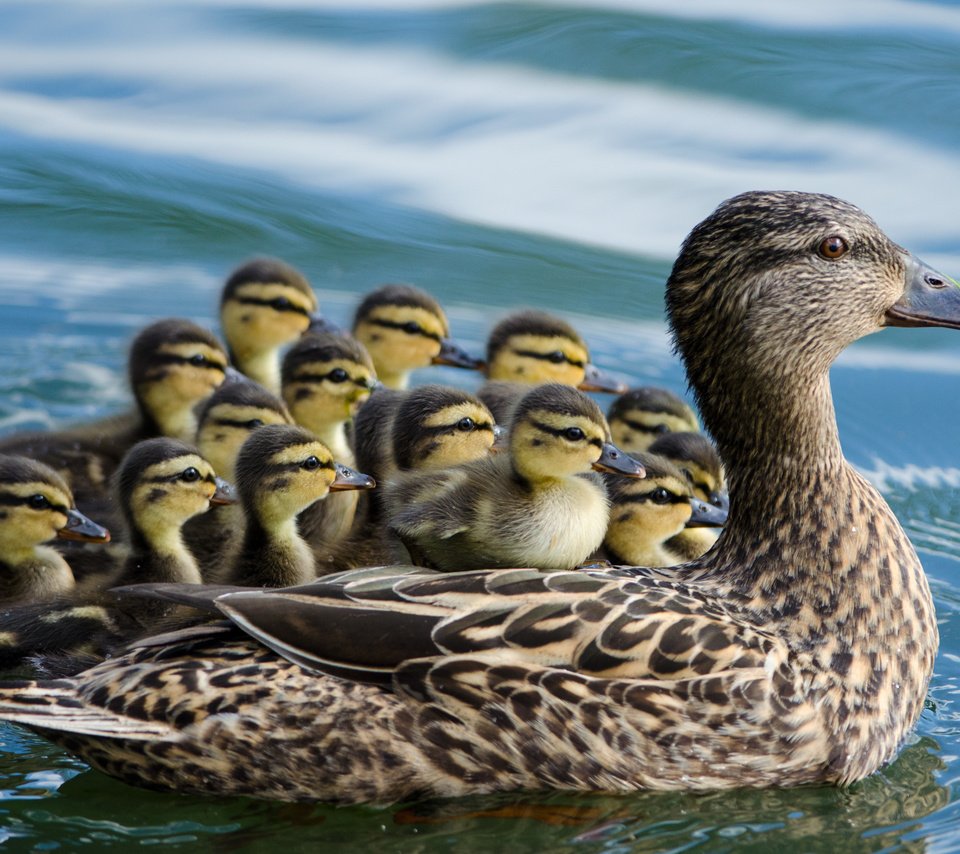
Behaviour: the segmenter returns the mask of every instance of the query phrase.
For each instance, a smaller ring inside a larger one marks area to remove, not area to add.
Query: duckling
[[[626,389],[625,384],[590,363],[589,349],[583,339],[569,323],[544,311],[523,310],[510,315],[499,322],[488,336],[485,374],[488,379],[477,394],[501,424],[508,424],[513,410],[530,385],[548,382],[559,382],[585,391],[620,393]]]
[[[609,518],[609,505],[603,486],[593,479],[579,476],[592,471],[616,471],[631,477],[643,477],[643,467],[610,444],[607,423],[596,404],[576,389],[557,383],[547,383],[530,390],[517,406],[509,436],[509,453],[488,457],[441,472],[415,472],[399,476],[385,486],[386,519],[419,562],[443,570],[489,567],[534,566],[543,569],[568,569],[582,563],[602,542]]]
[[[353,452],[347,437],[346,427],[378,383],[372,360],[363,345],[351,338],[331,333],[307,333],[286,353],[282,368],[282,396],[295,422],[312,432],[334,455],[337,460],[352,466],[354,461]]]
[[[613,441],[629,453],[641,453],[649,450],[651,444],[661,436],[673,432],[686,432],[697,433],[700,429],[697,417],[691,407],[671,391],[659,387],[645,386],[632,388],[614,400],[607,414]]]
[[[724,514],[730,509],[722,463],[715,447],[706,436],[698,432],[676,432],[663,434],[650,445],[649,453],[658,455],[678,466],[692,488],[693,498],[715,507]],[[711,525],[688,525],[666,544],[673,555],[682,558],[674,563],[695,559],[701,556],[713,546],[719,535],[719,527]]]
[[[696,540],[681,540],[686,531],[711,530],[721,527],[727,519],[726,511],[694,496],[692,487],[682,471],[666,458],[650,453],[633,455],[644,467],[647,476],[641,481],[608,474],[605,481],[612,506],[609,523],[602,548],[595,557],[605,559],[615,564],[657,567],[673,566],[702,555],[714,542],[709,540],[698,553],[692,554]]]
[[[313,552],[297,531],[297,516],[312,503],[324,499],[331,491],[369,489],[376,485],[373,479],[335,462],[329,450],[308,431],[295,425],[268,425],[254,432],[241,447],[236,466],[236,480],[245,515],[245,531],[243,545],[228,580],[239,585],[277,587],[303,583],[316,577],[316,565]]]
[[[725,202],[687,236],[667,283],[667,315],[705,426],[715,441],[729,477],[731,499],[729,520],[715,548],[693,562],[669,571],[645,568],[548,573],[515,569],[438,574],[392,567],[331,576],[295,590],[239,592],[213,597],[213,605],[246,633],[170,639],[140,646],[69,680],[8,682],[0,687],[0,719],[26,724],[106,773],[153,789],[304,801],[377,802],[526,790],[601,791],[671,790],[852,784],[893,759],[920,715],[939,643],[933,600],[917,554],[882,496],[843,458],[829,385],[830,364],[853,341],[889,326],[960,328],[960,287],[894,244],[863,211],[834,197],[802,192],[750,192]]]
[[[231,273],[222,290],[220,308],[221,325],[233,362],[240,371],[274,393],[280,392],[280,348],[296,340],[307,330],[332,331],[336,329],[319,313],[316,297],[306,278],[295,268],[277,258],[259,257],[246,262]]]
[[[50,433],[15,434],[0,441],[0,453],[19,454],[43,461],[63,476],[80,507],[104,521],[108,527],[120,521],[110,495],[111,479],[125,453],[139,441],[159,434],[192,442],[197,426],[195,408],[228,378],[227,354],[212,333],[187,320],[171,318],[152,323],[135,336],[128,359],[130,384],[136,399],[137,411]]]
[[[372,358],[378,379],[388,388],[402,390],[407,388],[411,371],[434,364],[477,370],[482,366],[482,362],[469,356],[463,349],[449,338],[449,325],[445,314],[439,304],[430,296],[421,290],[410,285],[398,284],[387,284],[366,295],[357,309],[353,325],[353,335],[367,350]]]
[[[223,385],[208,399],[200,410],[196,444],[201,456],[211,464],[217,474],[229,482],[236,481],[235,464],[241,447],[252,432],[268,424],[292,424],[291,415],[280,399],[255,382],[246,380]],[[184,541],[200,567],[205,582],[217,579],[233,565],[243,537],[244,513],[237,502],[219,504],[187,521],[183,529]]]
[[[53,549],[43,545],[56,537],[86,542],[109,542],[110,532],[93,522],[76,509],[70,489],[57,472],[42,463],[20,456],[0,455],[0,603],[45,601],[70,592],[75,586],[74,574],[65,559]]]

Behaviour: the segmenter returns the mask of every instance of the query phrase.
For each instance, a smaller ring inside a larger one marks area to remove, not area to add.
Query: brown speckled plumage
[[[183,791],[256,795],[293,800],[376,801],[518,789],[635,790],[846,783],[866,776],[891,759],[920,713],[938,641],[931,595],[915,552],[882,497],[847,464],[840,451],[826,373],[842,347],[889,322],[960,326],[960,293],[924,273],[858,209],[827,196],[753,192],[733,199],[693,230],[667,284],[668,312],[703,415],[729,471],[731,494],[730,520],[714,551],[681,569],[546,573],[529,570],[480,571],[447,575],[373,572],[322,580],[302,590],[235,593],[217,601],[221,609],[256,638],[309,667],[343,677],[312,675],[250,640],[230,641],[228,635],[139,649],[68,681],[9,685],[0,691],[0,716],[32,725],[102,769],[130,782]],[[838,234],[850,249],[832,261],[817,249]],[[922,308],[908,301],[926,286]]]

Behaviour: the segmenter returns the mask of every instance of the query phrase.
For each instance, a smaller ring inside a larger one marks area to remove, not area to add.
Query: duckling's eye
[[[311,471],[315,470],[320,467],[321,463],[319,459],[315,456],[310,456],[301,464],[301,468],[305,470]]]
[[[559,364],[566,361],[566,357],[563,351],[554,351],[548,354],[546,358],[553,364]]]
[[[650,498],[655,504],[662,505],[669,503],[672,497],[668,490],[662,487],[659,487],[650,493]]]
[[[402,325],[402,331],[408,334],[418,334],[422,332],[420,325],[414,321],[408,321]]]
[[[191,356],[188,361],[191,365],[198,366],[205,366],[208,362],[207,358],[201,353],[198,353]]]
[[[199,480],[201,476],[199,471],[194,467],[190,467],[181,472],[180,479],[185,482],[195,482]]]
[[[277,297],[270,301],[270,306],[278,311],[285,311],[291,308],[291,303],[289,299],[285,297]]]
[[[39,510],[51,508],[51,504],[47,497],[41,494],[33,494],[28,500],[28,504],[32,509]]]
[[[661,435],[670,432],[669,426],[665,424],[659,424],[654,427],[653,433]]]
[[[347,371],[341,368],[335,368],[328,373],[327,378],[334,383],[342,383],[348,380],[349,378]]]
[[[849,246],[845,239],[837,235],[825,238],[818,247],[819,254],[823,257],[829,260],[837,260],[849,251]]]
[[[469,417],[464,417],[457,422],[456,429],[462,432],[469,432],[475,429],[476,425],[473,419]]]
[[[252,431],[260,427],[264,426],[264,421],[258,418],[254,418],[244,423],[245,428]]]
[[[563,431],[563,436],[568,440],[574,442],[585,440],[585,433],[580,427],[569,427]]]

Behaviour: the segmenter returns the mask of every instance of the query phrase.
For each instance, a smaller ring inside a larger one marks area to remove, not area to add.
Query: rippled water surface
[[[545,0],[541,2],[214,0],[184,4],[40,2],[0,5],[0,432],[61,425],[127,406],[122,367],[129,337],[147,320],[177,313],[214,325],[218,287],[228,269],[255,252],[282,256],[307,272],[332,318],[347,323],[360,293],[387,279],[417,282],[444,302],[458,338],[478,352],[493,321],[512,305],[541,305],[564,313],[583,331],[598,363],[635,382],[654,381],[683,391],[682,373],[670,353],[662,320],[662,284],[684,233],[723,199],[745,189],[793,188],[830,192],[860,204],[898,241],[948,273],[960,274],[960,9],[956,4],[861,0],[796,3]],[[847,455],[879,486],[920,547],[935,595],[943,642],[926,710],[915,736],[892,766],[852,788],[621,797],[511,796],[373,809],[310,807],[146,793],[108,779],[26,731],[0,724],[0,837],[12,850],[148,845],[233,851],[327,843],[437,852],[468,844],[477,850],[820,850],[960,849],[957,819],[960,781],[960,445],[957,441],[960,333],[896,330],[855,345],[832,372],[841,432]],[[432,379],[463,380],[438,368]]]

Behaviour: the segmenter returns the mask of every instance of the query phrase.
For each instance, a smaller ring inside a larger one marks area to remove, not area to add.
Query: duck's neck
[[[242,373],[275,394],[279,393],[281,381],[278,349],[257,350],[251,349],[242,351],[235,349],[231,350],[231,356],[237,367]]]
[[[242,551],[237,560],[233,574],[235,583],[252,586],[283,587],[306,583],[316,577],[315,559],[312,551],[299,534],[295,516],[280,524],[273,522],[267,525],[254,513],[248,513]]]
[[[117,585],[145,582],[185,583],[202,583],[202,578],[196,561],[184,542],[181,527],[169,526],[149,536],[135,527],[131,528],[130,538],[131,554],[124,567],[122,581]]]
[[[20,553],[8,554],[4,558],[0,558],[0,601],[43,601],[72,592],[75,586],[75,579],[69,566],[62,556],[51,547],[39,545],[24,550]]]

